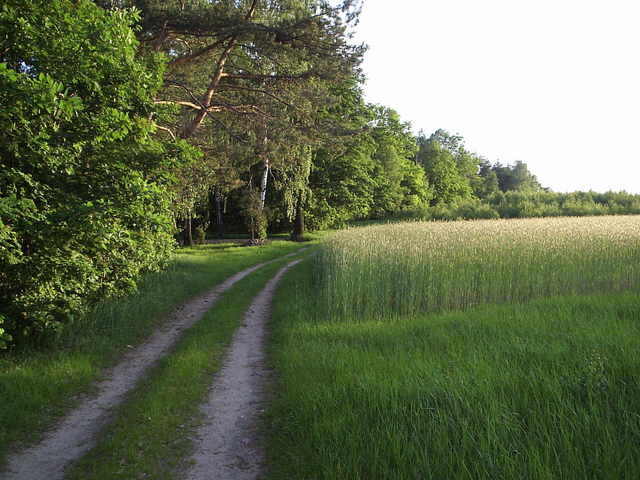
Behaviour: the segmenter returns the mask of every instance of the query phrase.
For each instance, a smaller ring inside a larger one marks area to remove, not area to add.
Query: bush
[[[432,207],[429,211],[430,218],[434,220],[461,220],[484,219],[495,219],[499,218],[499,214],[487,204],[476,200],[464,200],[448,205],[441,205]]]
[[[266,208],[262,206],[262,205],[259,193],[255,190],[250,190],[246,195],[243,201],[243,213],[246,226],[249,231],[252,240],[265,240],[267,237],[267,232],[268,218]]]
[[[194,240],[196,244],[204,244],[206,240],[206,234],[205,230],[202,226],[198,226],[195,230]]]
[[[107,12],[88,0],[36,0],[25,2],[8,0],[0,10],[0,128],[4,136],[0,148],[0,313],[3,317],[3,344],[11,335],[15,341],[60,330],[67,321],[80,313],[88,304],[106,296],[119,294],[135,287],[135,279],[142,271],[158,269],[173,248],[172,225],[164,171],[187,151],[184,144],[162,144],[152,139],[153,127],[148,120],[153,97],[163,78],[158,58],[150,58],[144,62],[136,58],[137,43],[130,26],[139,19],[130,11]]]
[[[463,201],[454,206],[454,210],[456,218],[467,219],[495,219],[499,218],[499,214],[488,205],[478,201]]]
[[[12,339],[12,336],[6,332],[5,328],[3,328],[4,321],[4,317],[0,314],[0,349],[6,348],[9,343]]]

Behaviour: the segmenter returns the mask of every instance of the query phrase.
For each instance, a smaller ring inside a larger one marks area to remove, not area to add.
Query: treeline
[[[293,239],[302,240],[305,228],[337,227],[355,219],[374,219],[404,216],[418,218],[485,218],[543,215],[636,212],[638,198],[612,195],[606,200],[589,193],[567,198],[545,191],[523,163],[508,166],[493,164],[465,149],[462,138],[440,130],[430,136],[414,134],[392,109],[364,102],[360,64],[366,47],[352,43],[352,34],[359,15],[359,1],[348,0],[5,0],[0,8],[0,192],[0,347],[29,338],[43,338],[69,324],[96,300],[131,290],[142,272],[161,268],[177,244],[190,245],[208,235],[247,232],[258,243],[270,232],[290,231]]]
[[[623,192],[581,192],[563,193],[553,192],[542,186],[524,162],[518,161],[511,165],[493,164],[484,158],[465,149],[463,138],[458,135],[451,135],[442,129],[427,137],[421,133],[417,138],[419,149],[415,159],[424,169],[432,194],[429,204],[402,212],[397,216],[407,218],[443,220],[508,218],[634,214],[640,214],[640,195]]]
[[[482,199],[463,200],[444,205],[420,208],[399,213],[395,218],[404,219],[431,220],[449,220],[529,218],[542,217],[575,216],[618,215],[640,214],[640,196],[623,192],[615,192],[599,193],[590,191],[584,192],[559,193],[545,190],[537,192],[515,191],[499,192]]]
[[[179,238],[185,244],[192,243],[192,223],[207,227],[205,206],[213,195],[218,217],[233,195],[247,228],[256,238],[264,238],[268,224],[267,187],[276,190],[283,218],[291,221],[307,201],[312,154],[318,148],[351,136],[348,117],[327,113],[339,103],[342,87],[359,84],[359,64],[364,48],[350,44],[351,29],[359,13],[354,1],[294,0],[95,0],[5,0],[0,10],[0,186],[0,346],[30,338],[46,338],[75,320],[93,301],[130,290],[142,272],[161,268]]]

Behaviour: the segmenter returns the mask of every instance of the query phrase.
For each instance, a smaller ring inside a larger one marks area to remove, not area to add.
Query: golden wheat
[[[454,222],[427,222],[403,223],[354,228],[336,233],[325,244],[318,258],[320,292],[333,315],[365,316],[376,315],[382,316],[448,309],[461,309],[487,303],[523,301],[536,297],[631,289],[640,286],[640,216],[606,216],[513,220],[489,220]]]

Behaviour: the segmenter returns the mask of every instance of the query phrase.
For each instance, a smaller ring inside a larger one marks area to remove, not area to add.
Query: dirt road
[[[263,290],[258,294],[245,314],[243,323],[235,335],[223,367],[215,376],[207,403],[201,406],[205,419],[194,440],[196,447],[192,460],[194,464],[185,477],[189,480],[253,480],[261,477],[264,467],[264,455],[258,430],[260,415],[264,410],[265,394],[264,390],[269,372],[266,366],[265,350],[266,326],[270,313],[272,299],[278,283],[287,270],[302,260],[295,260],[284,267],[268,282]]]
[[[95,445],[97,434],[111,419],[113,409],[125,399],[126,395],[145,375],[148,370],[161,358],[169,353],[184,331],[196,323],[215,303],[220,297],[236,283],[256,270],[269,263],[297,254],[302,250],[253,266],[235,274],[209,291],[187,302],[173,312],[164,326],[151,335],[148,340],[136,348],[127,353],[117,365],[108,371],[103,380],[96,385],[95,394],[81,398],[77,407],[73,409],[45,434],[40,442],[14,455],[10,456],[6,470],[0,473],[0,478],[4,480],[59,480],[63,478],[65,469],[73,462],[77,460]]]

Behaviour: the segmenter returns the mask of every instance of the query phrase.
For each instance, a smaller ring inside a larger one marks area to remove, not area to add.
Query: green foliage
[[[484,159],[480,159],[478,175],[473,178],[471,184],[475,194],[478,198],[485,199],[501,191],[498,177],[490,162]]]
[[[471,200],[464,200],[455,202],[449,205],[438,205],[428,209],[425,219],[438,220],[461,220],[484,219],[495,219],[500,218],[499,214],[491,206],[476,199]]]
[[[243,212],[244,216],[245,224],[250,234],[252,240],[265,240],[267,237],[267,229],[268,221],[267,212],[261,201],[260,194],[257,190],[249,190],[244,198]]]
[[[640,195],[635,195],[624,192],[609,192],[605,193],[585,192],[560,193],[544,191],[510,191],[505,193],[494,194],[487,198],[486,203],[497,211],[502,218],[517,218],[563,216],[579,216],[625,214],[640,214]]]
[[[348,130],[350,134],[343,144],[318,149],[314,155],[310,183],[312,193],[308,213],[308,222],[313,229],[344,225],[349,220],[360,218],[383,218],[411,209],[417,209],[427,204],[432,194],[422,168],[413,161],[417,146],[408,124],[402,122],[394,110],[374,105],[365,105],[358,89],[346,89],[341,103],[328,112],[327,116],[338,122],[345,117],[349,119]]]
[[[337,155],[325,149],[317,151],[313,160],[313,168],[310,175],[310,186],[312,193],[307,218],[309,226],[320,229],[340,225],[353,218],[363,218],[368,215],[374,186],[373,181],[369,173],[373,168],[373,163],[369,155],[370,145],[358,145],[349,148],[342,154]]]
[[[205,229],[201,226],[199,226],[195,228],[195,232],[194,239],[195,243],[199,245],[204,244],[206,239],[206,234]]]
[[[160,86],[162,71],[155,56],[143,61],[136,57],[138,43],[130,27],[138,18],[133,12],[121,10],[108,13],[89,0],[6,2],[0,12],[0,127],[4,137],[0,150],[0,312],[5,316],[5,329],[17,339],[58,330],[92,301],[132,289],[139,272],[159,268],[172,248],[172,223],[168,214],[169,202],[164,186],[170,179],[163,173],[190,149],[183,144],[165,145],[152,140],[153,127],[147,120],[154,91]]]
[[[0,315],[0,349],[6,348],[8,344],[12,340],[12,336],[8,333],[7,333],[5,329],[2,325],[3,325],[5,320],[4,316]]]
[[[514,165],[503,166],[499,162],[490,169],[497,177],[500,190],[504,192],[511,191],[540,191],[542,188],[535,175],[532,174],[525,163],[521,161],[516,161]]]
[[[277,0],[273,1],[231,0],[208,1],[194,0],[175,1],[153,0],[143,2],[100,0],[103,6],[113,9],[123,6],[135,6],[141,13],[138,35],[143,50],[165,52],[169,64],[164,75],[165,86],[157,96],[163,106],[157,122],[206,151],[203,159],[177,173],[176,196],[177,215],[186,216],[207,209],[206,198],[213,189],[231,197],[231,191],[255,187],[256,178],[249,173],[258,160],[269,164],[270,175],[267,181],[278,180],[278,204],[273,205],[275,221],[291,220],[292,198],[297,198],[302,175],[291,174],[299,164],[299,151],[317,145],[320,137],[327,134],[324,124],[317,121],[317,111],[336,99],[330,87],[346,79],[351,80],[358,75],[357,68],[364,49],[351,43],[348,29],[355,23],[360,8],[351,0],[332,5],[324,1]]]
[[[428,208],[424,207],[409,208],[386,218],[391,219],[446,220],[460,220],[506,218],[526,218],[572,216],[625,215],[635,215],[640,213],[640,195],[635,195],[624,192],[611,192],[605,193],[585,192],[559,193],[540,190],[542,191],[510,191],[505,193],[499,192],[493,194],[482,200],[476,199],[455,201],[447,205],[436,205]]]
[[[428,139],[419,139],[419,150],[417,154],[417,160],[423,167],[430,186],[433,191],[433,197],[431,203],[435,205],[449,204],[457,200],[470,199],[473,193],[470,181],[467,175],[470,171],[466,156],[463,161],[458,158],[449,150],[439,143],[438,138],[433,136]]]
[[[329,105],[321,114],[321,119],[329,125],[337,133],[328,142],[316,149],[313,155],[309,183],[311,193],[308,204],[306,221],[309,227],[317,229],[343,225],[352,218],[364,218],[369,214],[375,183],[372,173],[375,166],[372,156],[375,146],[370,136],[365,133],[366,126],[372,119],[372,113],[364,101],[361,88],[353,81],[351,84],[338,84],[333,87],[334,93],[340,101]]]
[[[371,127],[370,135],[374,143],[374,149],[372,157],[375,163],[374,169],[371,174],[374,180],[373,201],[370,208],[370,217],[381,218],[400,211],[404,208],[416,207],[426,202],[431,194],[428,188],[424,173],[413,162],[417,149],[416,141],[407,123],[401,122],[399,115],[393,109],[377,106],[370,106],[374,117]]]

